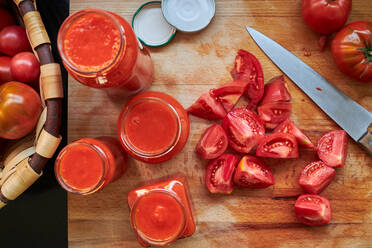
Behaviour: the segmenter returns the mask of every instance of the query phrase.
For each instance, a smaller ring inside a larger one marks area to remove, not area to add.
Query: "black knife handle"
[[[372,155],[372,133],[370,131],[366,131],[368,132],[359,140],[359,142],[363,147],[369,154],[371,157]]]

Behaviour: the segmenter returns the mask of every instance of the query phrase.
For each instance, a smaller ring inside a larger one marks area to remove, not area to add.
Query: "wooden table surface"
[[[191,237],[176,242],[171,247],[343,247],[372,247],[372,159],[353,141],[349,141],[347,161],[344,168],[337,169],[337,174],[332,183],[322,194],[330,200],[333,211],[332,223],[323,227],[305,227],[296,220],[293,209],[296,198],[302,191],[297,183],[300,171],[308,163],[317,159],[313,151],[301,149],[299,159],[289,160],[265,160],[273,171],[276,183],[273,187],[261,190],[237,189],[230,195],[213,195],[208,192],[204,183],[206,161],[199,158],[194,152],[194,148],[203,130],[213,122],[191,117],[191,133],[187,145],[179,155],[170,161],[157,165],[148,165],[131,160],[129,170],[121,179],[91,196],[78,196],[70,194],[68,198],[69,224],[69,247],[76,247],[140,247],[130,227],[126,196],[129,190],[146,181],[177,172],[185,172],[189,181],[197,227],[196,233]],[[282,73],[260,50],[246,32],[244,26],[248,24],[283,45],[363,106],[372,112],[372,85],[365,85],[354,82],[340,73],[333,62],[329,48],[321,54],[317,46],[318,36],[305,27],[300,15],[301,0],[216,0],[216,17],[207,29],[195,34],[178,33],[173,41],[165,47],[150,49],[155,65],[155,79],[151,90],[166,92],[175,97],[186,107],[193,103],[200,94],[231,79],[229,73],[238,49],[243,48],[255,54],[263,66],[265,81]],[[103,92],[82,86],[69,78],[68,135],[69,142],[87,136],[116,135],[116,118],[126,100],[112,103]],[[293,110],[291,119],[316,143],[324,132],[340,128],[286,77],[293,100]],[[116,12],[131,22],[134,11],[145,1],[113,0],[106,1],[94,0],[70,0],[70,13],[85,8],[94,7]],[[372,4],[370,0],[354,0],[349,22],[357,20],[372,20]],[[311,50],[311,57],[305,57],[303,53],[304,48]]]

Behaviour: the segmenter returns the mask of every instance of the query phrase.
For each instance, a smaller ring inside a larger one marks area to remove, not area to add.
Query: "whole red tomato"
[[[352,4],[352,0],[303,0],[302,5],[302,17],[305,23],[314,31],[321,34],[329,34],[339,30],[344,26],[347,20],[351,10]]]
[[[11,72],[14,79],[14,80],[27,83],[33,82],[37,80],[40,74],[40,64],[34,54],[30,52],[21,52],[14,56],[11,61]]]
[[[16,24],[15,20],[11,13],[9,11],[2,7],[0,7],[0,30],[7,26],[14,25]],[[1,4],[1,0],[0,2]]]
[[[4,84],[0,87],[0,137],[7,139],[17,139],[25,136],[33,130],[37,123],[42,110],[41,101],[39,96],[34,89],[27,85],[19,82],[12,81]]]
[[[6,56],[0,56],[0,84],[8,82],[13,80],[12,77],[11,70],[10,65],[11,67],[11,59],[13,58]]]
[[[339,69],[344,73],[354,79],[364,82],[372,82],[372,22],[360,21],[356,21],[345,26],[334,38],[331,44],[331,50],[335,61]]]
[[[31,47],[27,37],[25,29],[20,26],[15,25],[11,26],[8,26],[4,28],[0,31],[0,52],[1,52],[10,56],[14,56],[16,54],[20,52],[27,51],[31,51]]]

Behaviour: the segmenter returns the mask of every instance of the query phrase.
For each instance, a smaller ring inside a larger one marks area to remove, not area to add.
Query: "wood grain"
[[[336,178],[322,195],[330,199],[333,211],[332,223],[328,226],[311,228],[301,225],[294,216],[293,207],[295,199],[302,191],[297,183],[300,171],[308,163],[317,159],[313,151],[301,149],[301,158],[294,160],[265,160],[273,170],[276,182],[275,186],[262,190],[250,190],[236,188],[231,196],[218,196],[209,194],[204,184],[204,177],[206,162],[195,155],[194,148],[202,132],[211,122],[191,116],[191,132],[189,140],[182,153],[169,162],[157,165],[148,165],[131,160],[129,170],[120,180],[91,196],[69,195],[69,246],[73,248],[116,247],[140,247],[130,227],[126,196],[129,190],[146,181],[177,172],[183,172],[188,176],[198,230],[192,237],[177,241],[170,247],[235,247],[239,246],[252,247],[372,247],[372,160],[354,141],[349,141],[349,150],[345,167],[337,170]],[[332,82],[345,93],[372,112],[372,87],[352,81],[339,72],[332,60],[329,49],[322,53],[317,48],[317,35],[309,30],[302,22],[300,14],[301,0],[216,0],[216,17],[207,29],[195,34],[178,33],[173,41],[165,47],[150,49],[155,65],[155,81],[151,89],[166,92],[175,97],[187,108],[202,93],[232,79],[229,74],[236,52],[240,48],[248,50],[257,56],[263,66],[265,81],[281,73],[251,40],[244,28],[247,24],[279,42]],[[116,118],[126,100],[111,102],[103,92],[82,86],[70,78],[69,83],[68,130],[70,142],[85,136],[116,135]],[[340,128],[286,77],[293,100],[293,111],[291,119],[316,143],[324,132]],[[71,12],[88,7],[97,7],[115,12],[130,21],[135,10],[145,1],[113,0],[108,1],[90,0],[71,0]],[[357,20],[372,20],[372,3],[368,0],[354,0],[352,13],[349,22]],[[304,47],[312,52],[310,58],[303,55]],[[244,100],[238,104],[244,105]]]

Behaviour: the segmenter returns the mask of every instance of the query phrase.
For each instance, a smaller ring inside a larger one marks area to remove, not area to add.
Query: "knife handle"
[[[359,140],[359,142],[363,147],[369,154],[371,157],[372,155],[372,135],[370,131],[366,131],[368,132]]]

